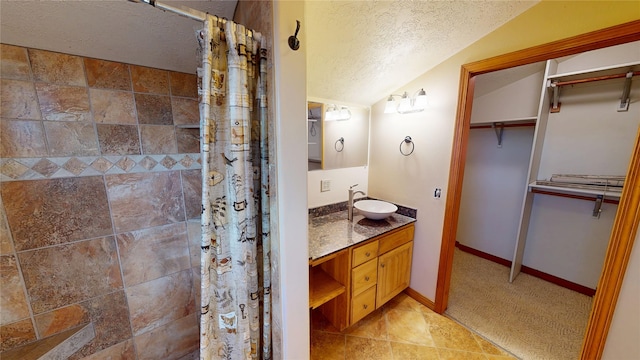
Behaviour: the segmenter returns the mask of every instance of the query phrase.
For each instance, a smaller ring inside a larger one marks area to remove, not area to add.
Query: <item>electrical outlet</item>
[[[331,180],[321,180],[321,192],[325,192],[330,191]]]
[[[434,194],[434,198],[438,199],[441,198],[441,194],[442,192],[441,188],[435,188]]]

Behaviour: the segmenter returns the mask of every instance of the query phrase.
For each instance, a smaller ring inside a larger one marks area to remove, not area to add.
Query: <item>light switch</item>
[[[331,180],[321,180],[321,192],[325,192],[330,191]]]

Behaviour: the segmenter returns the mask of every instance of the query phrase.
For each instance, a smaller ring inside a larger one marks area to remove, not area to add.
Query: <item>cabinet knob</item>
[[[363,309],[367,309],[368,307],[367,303],[366,305],[365,303],[363,306]]]
[[[364,280],[367,281],[369,281],[370,280],[369,276],[365,276]]]
[[[370,257],[371,253],[370,255],[370,252],[366,252],[365,255],[366,257]]]
[[[385,266],[385,264],[381,263],[380,265],[383,269]]]

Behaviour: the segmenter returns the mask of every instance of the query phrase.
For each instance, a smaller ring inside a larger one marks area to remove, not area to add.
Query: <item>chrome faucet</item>
[[[354,191],[353,188],[359,185],[355,184],[351,186],[350,187],[348,191],[349,196],[348,201],[348,221],[352,221],[354,219],[353,218],[354,196],[359,193],[360,194],[364,195],[362,196],[366,196],[365,192],[359,191]]]

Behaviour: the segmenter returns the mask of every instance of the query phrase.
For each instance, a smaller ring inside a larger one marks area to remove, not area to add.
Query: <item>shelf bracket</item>
[[[553,82],[549,81],[548,85],[552,90],[552,102],[550,112],[552,113],[556,113],[560,112],[560,107],[561,105],[559,101],[559,88],[555,82]]]
[[[493,124],[492,122],[492,127],[494,130],[495,131],[498,142],[498,148],[501,148],[502,146],[502,141],[504,129],[504,123],[500,122],[494,122]]]
[[[600,218],[600,215],[602,211],[602,207],[603,199],[604,199],[603,195],[597,195],[595,202],[593,211],[592,216],[598,218]]]
[[[630,93],[631,83],[633,75],[633,71],[630,71],[626,73],[624,86],[622,95],[617,110],[619,112],[624,112],[628,111],[629,106],[630,102]]]

